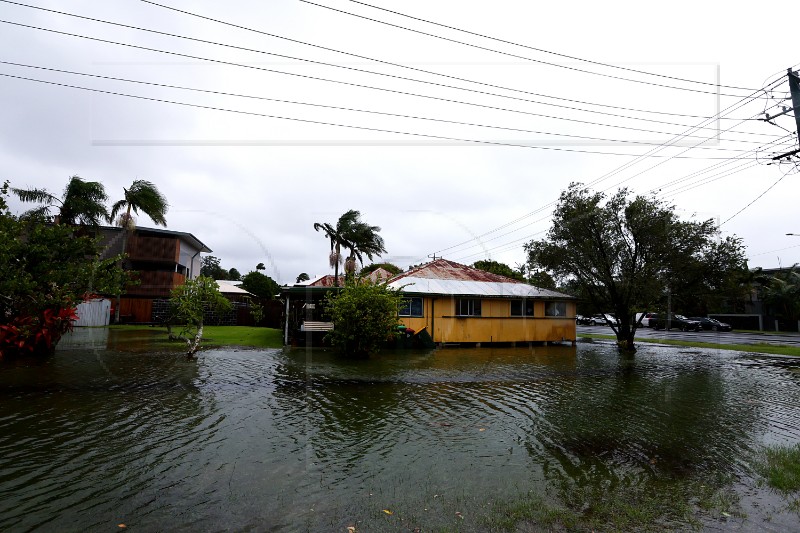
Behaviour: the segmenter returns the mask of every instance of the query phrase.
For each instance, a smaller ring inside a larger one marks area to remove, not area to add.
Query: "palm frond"
[[[62,202],[58,198],[54,196],[45,189],[27,189],[11,188],[12,192],[23,202],[47,203],[51,205]]]

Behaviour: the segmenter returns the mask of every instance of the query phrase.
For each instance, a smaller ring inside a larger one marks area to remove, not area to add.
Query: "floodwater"
[[[582,510],[574,495],[600,491],[625,495],[664,490],[664,499],[690,498],[697,487],[733,494],[736,512],[696,509],[701,528],[708,530],[800,530],[800,515],[788,508],[787,499],[759,485],[752,468],[753,455],[764,445],[800,443],[800,361],[732,352],[642,345],[634,359],[620,358],[612,345],[585,343],[570,347],[444,349],[428,352],[386,353],[368,360],[347,361],[321,350],[207,350],[190,362],[181,353],[124,332],[88,328],[65,340],[51,359],[0,363],[0,531],[107,531],[127,529],[137,531],[346,531],[349,525],[360,531],[484,531],[497,507],[536,494],[557,505]]]

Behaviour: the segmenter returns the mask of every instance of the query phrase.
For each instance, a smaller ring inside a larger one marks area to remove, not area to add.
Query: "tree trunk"
[[[125,225],[123,228],[123,233],[122,252],[124,256],[127,252],[127,246],[129,227],[131,206],[128,204],[125,217]],[[116,301],[114,321],[115,324],[119,324],[121,297],[121,287],[116,296]],[[124,259],[120,259],[118,266],[121,269]]]
[[[619,352],[630,353],[636,353],[636,347],[634,342],[635,330],[628,324],[621,324],[617,333],[617,344]]]
[[[187,359],[192,359],[195,354],[199,348],[203,333],[203,322],[201,321],[198,326],[196,335],[195,335],[194,339],[187,339],[188,350],[187,353]]]
[[[339,265],[340,249],[340,244],[337,242],[335,245],[336,259],[334,267],[334,286],[339,287],[338,269]]]
[[[114,321],[115,324],[119,324],[120,318],[121,292],[124,289],[120,288],[117,293],[116,298]],[[125,254],[127,245],[128,235],[128,230],[124,228],[122,247],[123,254]],[[122,268],[124,260],[122,257],[118,263],[118,268]]]

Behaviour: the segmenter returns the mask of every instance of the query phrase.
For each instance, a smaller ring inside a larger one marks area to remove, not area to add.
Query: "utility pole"
[[[800,78],[797,72],[793,72],[791,68],[787,68],[787,73],[789,84],[792,103],[792,109],[785,110],[781,113],[771,117],[767,115],[767,121],[784,114],[788,114],[788,112],[793,111],[797,128],[798,146],[800,146]],[[773,160],[777,160],[790,157],[800,152],[800,147],[799,148],[772,158]]]

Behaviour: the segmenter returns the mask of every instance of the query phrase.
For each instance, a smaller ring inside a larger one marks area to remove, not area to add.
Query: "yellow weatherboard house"
[[[576,342],[575,298],[552,290],[542,289],[523,282],[443,259],[438,259],[396,276],[389,281],[389,287],[400,288],[405,299],[399,311],[400,320],[409,328],[419,331],[425,328],[436,344],[459,343],[487,343]]]

